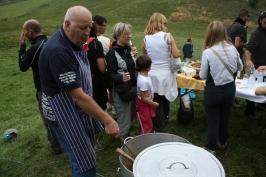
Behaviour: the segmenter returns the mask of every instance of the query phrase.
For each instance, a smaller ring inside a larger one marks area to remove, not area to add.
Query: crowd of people
[[[36,96],[43,121],[46,128],[49,142],[53,154],[57,155],[62,153],[61,145],[69,155],[73,176],[77,177],[81,176],[96,177],[96,156],[95,152],[99,147],[98,134],[104,130],[108,134],[120,139],[123,144],[127,136],[132,136],[130,129],[132,121],[137,111],[140,123],[139,134],[162,132],[166,132],[165,127],[166,123],[169,118],[170,104],[179,96],[176,81],[176,73],[170,70],[170,61],[166,27],[167,19],[162,13],[153,13],[145,30],[145,34],[141,48],[142,54],[138,57],[137,47],[131,43],[131,24],[119,22],[114,25],[112,33],[113,41],[103,35],[106,29],[107,21],[103,16],[97,15],[93,16],[89,10],[82,6],[74,6],[67,10],[62,26],[48,39],[42,32],[41,24],[36,20],[31,19],[24,23],[20,39],[19,64],[21,71],[26,72],[31,66],[33,73],[34,82],[36,89]],[[266,61],[262,58],[266,52],[262,46],[266,46],[264,38],[266,34],[266,11],[261,13],[258,20],[258,27],[251,35],[249,42],[246,42],[246,27],[245,23],[249,17],[248,11],[242,9],[239,13],[239,17],[235,21],[238,29],[232,30],[234,24],[226,30],[221,21],[214,21],[209,24],[205,38],[200,75],[201,79],[206,79],[204,94],[204,102],[208,124],[208,131],[207,140],[204,148],[213,154],[218,149],[223,149],[227,146],[230,112],[234,102],[236,89],[234,79],[235,72],[243,70],[243,48],[246,48],[245,57],[247,67],[255,66],[261,71],[265,70]],[[194,51],[191,37],[183,47],[184,59],[190,62]],[[181,55],[173,37],[170,33],[171,47],[171,54],[178,59]],[[106,112],[107,103],[112,105],[117,116],[115,120]],[[32,43],[31,47],[26,51],[26,37]],[[242,33],[228,35],[229,29],[237,32],[240,28]],[[248,109],[253,109],[252,103],[247,102]],[[246,115],[256,115],[252,111]]]

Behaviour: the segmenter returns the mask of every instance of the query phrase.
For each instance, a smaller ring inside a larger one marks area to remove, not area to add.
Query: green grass
[[[201,56],[206,29],[209,22],[218,18],[227,26],[236,16],[239,8],[247,8],[250,12],[250,17],[248,36],[255,27],[258,14],[266,6],[266,2],[261,1],[257,9],[248,8],[246,0],[229,1],[207,0],[181,0],[140,0],[128,1],[114,0],[110,1],[104,0],[93,1],[89,0],[72,1],[68,0],[25,0],[0,6],[0,114],[0,133],[10,128],[15,128],[20,131],[20,135],[16,141],[10,143],[0,140],[0,165],[2,169],[0,176],[7,177],[70,177],[71,175],[68,157],[65,152],[59,156],[53,156],[49,150],[45,129],[42,123],[37,105],[31,71],[24,73],[20,72],[18,65],[19,38],[23,23],[27,20],[33,18],[39,20],[43,27],[44,33],[50,36],[59,28],[63,21],[66,10],[72,5],[85,5],[92,13],[106,16],[108,21],[106,35],[111,38],[112,26],[119,21],[132,24],[132,42],[141,51],[141,42],[144,36],[144,30],[152,13],[157,12],[163,13],[170,21],[167,25],[168,31],[172,33],[179,49],[181,49],[187,38],[192,37],[195,51],[193,60],[200,60]],[[230,136],[228,149],[224,152],[218,152],[217,157],[223,165],[227,177],[264,177],[266,173],[266,135],[263,131],[266,127],[265,112],[257,110],[260,120],[248,120],[243,113],[245,101],[240,98],[241,109],[233,109],[230,121]],[[167,132],[183,137],[195,145],[203,146],[206,140],[207,132],[207,127],[205,111],[203,105],[203,91],[196,91],[197,96],[194,101],[195,111],[195,119],[191,124],[184,126],[178,124],[176,120],[176,113],[179,106],[179,98],[171,104],[171,118],[166,128]],[[100,141],[104,146],[104,150],[97,152],[97,172],[105,177],[117,177],[121,175],[116,171],[119,166],[118,154],[114,150],[121,145],[119,140],[108,136],[103,132],[100,136]],[[138,127],[137,121],[132,123],[132,132],[137,133]],[[5,3],[9,1],[2,0],[0,3]]]

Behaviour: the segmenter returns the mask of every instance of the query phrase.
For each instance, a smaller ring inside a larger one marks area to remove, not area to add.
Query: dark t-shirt
[[[93,92],[93,98],[102,109],[105,110],[107,106],[106,107],[107,100],[108,102],[107,88],[105,83],[105,79],[104,74],[99,71],[97,63],[97,59],[100,58],[105,58],[103,51],[103,47],[101,42],[96,39],[89,44],[89,49],[87,52],[87,56],[90,64],[90,68],[93,79],[92,78]]]
[[[236,37],[240,37],[242,40],[242,42],[245,42],[246,35],[246,31],[244,27],[244,26],[237,22],[233,22],[235,23],[230,24],[227,29],[227,33],[228,33],[231,39],[233,44],[235,44],[235,39]],[[240,57],[241,58],[243,58],[244,51],[243,48],[237,48],[238,53],[239,51]]]
[[[97,59],[100,58],[105,58],[105,57],[103,53],[103,47],[101,43],[101,42],[98,41],[98,39],[96,39],[89,44],[89,49],[87,53],[87,56],[90,64],[91,74],[95,74],[95,72],[97,69]]]
[[[255,68],[258,68],[259,66],[266,65],[266,30],[259,26],[258,28],[253,31],[250,37],[248,44],[247,43],[246,49],[250,51],[253,63],[255,66]]]
[[[78,75],[79,66],[78,62],[75,57],[73,51],[78,51],[82,49],[78,46],[76,46],[69,41],[61,28],[61,29],[56,32],[47,42],[43,48],[40,55],[39,64],[39,69],[41,80],[42,90],[45,95],[49,96],[53,96],[59,93],[63,90],[65,91],[81,87],[81,80],[79,74]]]

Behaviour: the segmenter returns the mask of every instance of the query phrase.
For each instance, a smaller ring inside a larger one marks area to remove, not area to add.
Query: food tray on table
[[[201,68],[201,62],[198,60],[195,61],[192,61],[188,64],[186,65],[189,67],[195,69],[198,74]]]

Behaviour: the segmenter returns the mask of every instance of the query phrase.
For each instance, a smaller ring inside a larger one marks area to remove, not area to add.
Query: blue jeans
[[[94,167],[89,170],[82,173],[75,158],[73,153],[70,148],[67,142],[66,142],[60,129],[59,126],[50,124],[50,125],[53,129],[55,133],[61,144],[69,156],[72,170],[72,173],[74,177],[96,177],[96,167]]]

